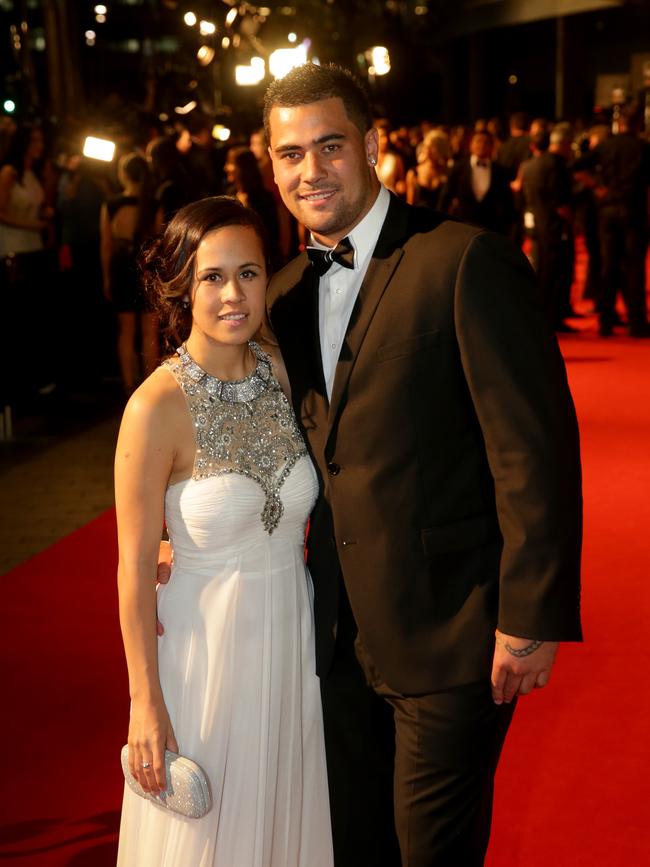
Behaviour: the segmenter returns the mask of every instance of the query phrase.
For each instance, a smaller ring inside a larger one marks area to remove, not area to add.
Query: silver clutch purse
[[[190,818],[201,818],[211,810],[212,803],[208,779],[201,767],[193,761],[168,750],[165,751],[165,760],[167,789],[161,796],[155,796],[143,790],[139,783],[130,773],[128,761],[128,744],[121,749],[121,763],[126,783],[133,792],[161,807]]]

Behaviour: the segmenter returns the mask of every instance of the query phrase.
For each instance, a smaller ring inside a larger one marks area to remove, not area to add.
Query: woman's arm
[[[103,280],[103,288],[104,294],[107,300],[111,300],[110,274],[110,263],[112,252],[112,238],[111,223],[106,202],[101,206],[100,219],[100,252]]]
[[[45,220],[34,220],[22,219],[14,215],[10,214],[9,208],[12,188],[17,181],[16,177],[16,173],[13,167],[9,165],[4,165],[0,171],[0,223],[6,225],[19,228],[36,231],[43,231],[48,225]]]
[[[166,790],[164,751],[166,747],[177,753],[178,749],[159,683],[156,625],[156,598],[155,577],[164,516],[164,497],[168,479],[174,463],[174,426],[171,414],[166,373],[161,376],[154,374],[134,394],[126,407],[118,440],[115,463],[115,481],[119,552],[118,580],[120,620],[128,670],[131,701],[131,712],[128,741],[130,770],[145,789],[156,794]],[[150,763],[150,767],[142,769],[143,763]]]

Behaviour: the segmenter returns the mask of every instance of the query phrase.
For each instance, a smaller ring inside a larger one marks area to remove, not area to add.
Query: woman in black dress
[[[158,360],[158,337],[157,316],[148,308],[141,284],[136,260],[141,244],[154,234],[156,210],[150,175],[145,158],[133,152],[124,156],[119,163],[118,174],[123,193],[108,200],[103,207],[100,220],[102,265],[104,292],[116,311],[118,323],[117,352],[124,391],[128,395],[134,390],[140,378],[148,376],[156,367]],[[139,325],[142,361],[141,370],[136,348]]]

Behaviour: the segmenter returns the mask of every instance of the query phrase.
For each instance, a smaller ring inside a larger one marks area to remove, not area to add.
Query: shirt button
[[[335,349],[337,344],[336,343],[332,343],[331,345],[331,349]]]
[[[340,295],[344,291],[340,288],[337,288],[336,290],[336,294]]]

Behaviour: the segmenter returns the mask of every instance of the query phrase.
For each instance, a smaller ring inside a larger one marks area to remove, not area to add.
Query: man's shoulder
[[[295,286],[302,278],[309,263],[307,255],[303,252],[297,256],[271,277],[268,289],[268,297],[271,301],[284,292],[288,288]]]

